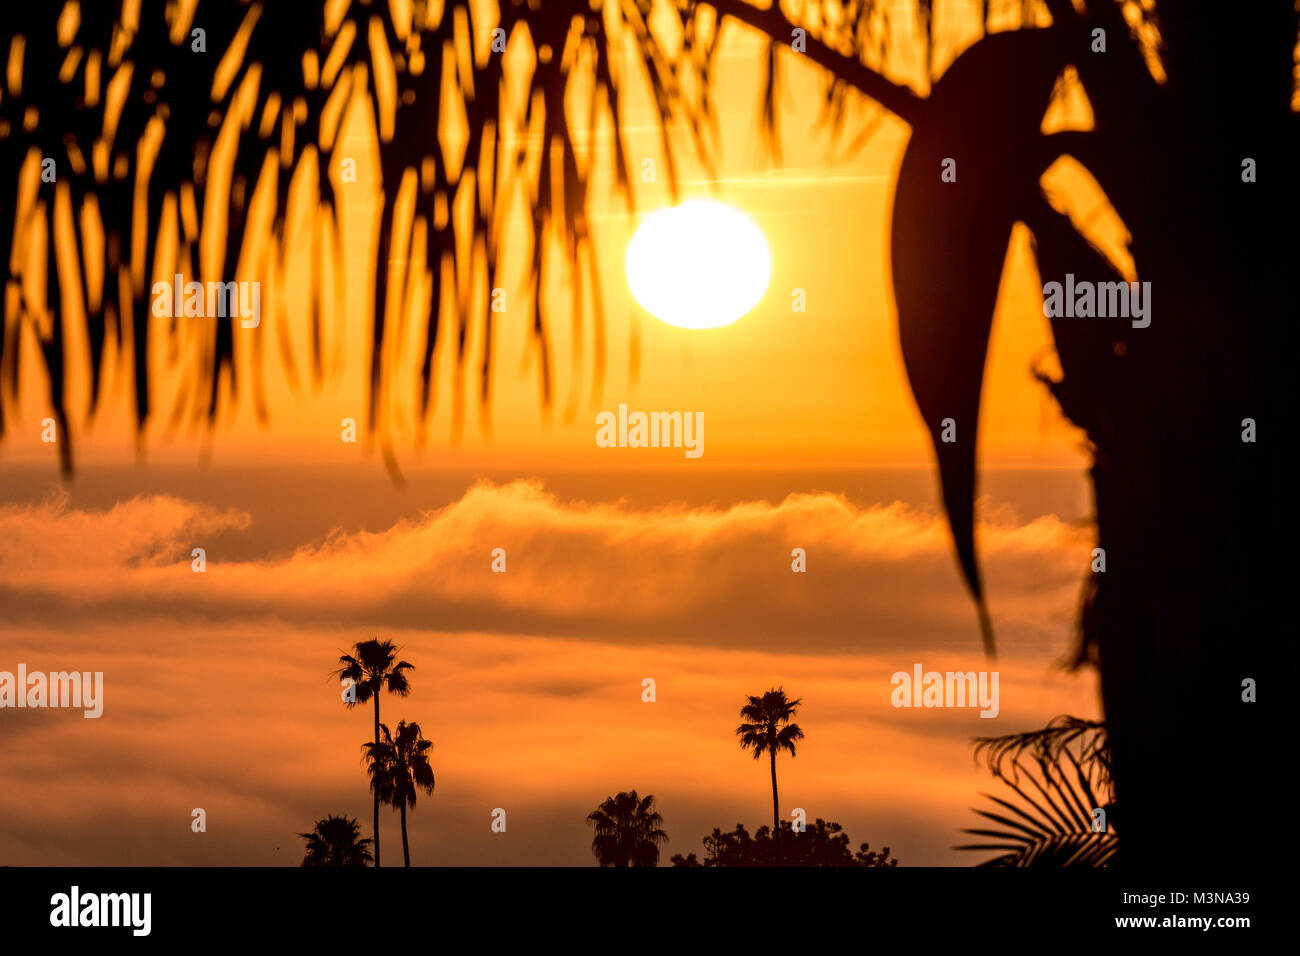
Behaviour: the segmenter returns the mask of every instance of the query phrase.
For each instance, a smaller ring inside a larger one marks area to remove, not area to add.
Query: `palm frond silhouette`
[[[1000,853],[980,866],[1106,867],[1119,861],[1119,840],[1114,828],[1115,808],[1105,724],[1066,716],[1057,718],[1041,730],[976,740],[976,757],[984,756],[991,772],[1010,792],[1005,797],[983,794],[995,807],[973,811],[997,828],[972,828],[962,831],[985,841],[960,846],[956,849]]]
[[[166,261],[187,278],[259,280],[272,290],[267,326],[276,327],[281,370],[292,387],[325,378],[343,340],[324,325],[324,297],[332,295],[337,319],[344,300],[336,187],[341,183],[335,152],[346,110],[361,108],[375,131],[383,190],[370,334],[368,426],[379,433],[387,463],[396,469],[385,427],[401,354],[416,351],[420,418],[432,411],[435,350],[444,342],[454,353],[458,381],[475,342],[480,349],[479,398],[488,405],[495,331],[487,294],[501,282],[507,206],[521,192],[529,205],[517,256],[527,257],[526,287],[542,403],[552,402],[552,373],[541,281],[556,268],[569,269],[573,290],[592,285],[591,359],[594,391],[600,390],[605,360],[603,317],[587,213],[597,123],[611,123],[618,188],[634,203],[621,128],[625,84],[621,52],[629,37],[664,121],[683,116],[703,147],[705,87],[693,96],[681,84],[686,60],[706,71],[717,37],[698,42],[693,26],[679,58],[672,58],[648,23],[649,4],[621,1],[596,11],[576,0],[531,4],[325,2],[276,4],[238,0],[121,0],[114,4],[31,4],[0,25],[10,78],[0,97],[0,234],[5,242],[2,280],[21,289],[20,304],[0,337],[0,370],[10,398],[16,395],[22,339],[32,334],[40,346],[65,472],[74,461],[65,387],[72,342],[68,322],[84,323],[93,383],[89,415],[100,403],[100,374],[113,351],[132,360],[135,424],[141,433],[157,409],[161,375],[150,339],[165,336],[169,366],[184,369],[168,421],[215,421],[222,401],[233,401],[244,368],[259,416],[265,418],[266,327],[240,338],[230,315],[200,325],[154,321],[147,298],[158,267]],[[295,355],[287,329],[288,301],[280,286],[286,263],[291,189],[298,182],[312,194],[309,357]],[[590,85],[590,108],[583,123],[564,111],[566,89]],[[520,90],[507,84],[503,65],[513,47],[527,53]],[[62,222],[79,230],[71,254],[59,255],[54,234]],[[424,291],[422,329],[408,329],[404,311]],[[446,123],[460,121],[465,136],[454,140],[439,134]],[[53,175],[27,186],[44,159],[53,161]],[[573,322],[582,331],[584,297],[574,295]],[[77,302],[63,302],[60,289],[70,281],[79,289]],[[676,195],[678,173],[669,148],[667,176]],[[271,213],[251,217],[258,196]],[[478,49],[490,22],[491,49]],[[36,238],[45,262],[29,255]],[[200,257],[200,241],[218,250]]]

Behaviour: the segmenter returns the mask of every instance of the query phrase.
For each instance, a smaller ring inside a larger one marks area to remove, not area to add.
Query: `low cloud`
[[[646,508],[559,499],[537,482],[477,483],[447,506],[418,514],[379,532],[335,530],[323,539],[255,560],[224,560],[220,542],[250,529],[250,515],[165,496],[138,497],[103,511],[73,509],[65,497],[0,509],[0,596],[8,618],[47,625],[84,619],[278,620],[295,624],[558,636],[614,642],[643,640],[797,652],[888,651],[922,648],[975,649],[979,645],[973,608],[955,567],[943,518],[902,505],[860,507],[832,493],[793,494],[778,503],[750,501],[723,508]],[[981,524],[978,537],[995,620],[1005,647],[1061,642],[1071,623],[1092,545],[1092,533],[1048,515],[1023,524],[1009,514],[993,514]],[[206,549],[206,574],[191,570],[191,550]],[[807,573],[792,573],[792,549],[805,549]],[[506,573],[490,570],[495,547],[506,550]]]

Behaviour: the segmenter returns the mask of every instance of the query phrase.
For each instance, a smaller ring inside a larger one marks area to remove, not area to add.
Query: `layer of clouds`
[[[537,482],[477,483],[449,505],[405,519],[380,532],[337,530],[288,554],[253,560],[223,560],[220,543],[250,528],[250,515],[165,496],[138,497],[103,511],[71,509],[65,496],[0,510],[0,620],[42,623],[156,618],[204,621],[273,619],[298,625],[428,628],[446,632],[559,635],[610,642],[655,640],[724,647],[818,652],[904,650],[919,646],[974,650],[978,643],[973,607],[958,576],[943,520],[903,505],[860,507],[834,493],[794,494],[779,502],[743,502],[725,508],[669,507],[639,510],[622,503],[561,500]],[[1057,644],[1069,630],[1087,567],[1092,533],[1047,515],[1023,524],[1006,514],[987,516],[978,533],[994,617],[1005,648]],[[206,548],[207,573],[190,570],[194,547]],[[506,549],[507,573],[490,571],[494,548]],[[794,547],[807,553],[807,574],[790,570]]]

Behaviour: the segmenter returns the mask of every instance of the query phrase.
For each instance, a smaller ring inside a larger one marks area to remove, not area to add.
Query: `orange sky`
[[[901,503],[864,505],[829,492],[716,506],[639,507],[556,496],[536,483],[485,483],[438,507],[375,530],[337,531],[305,541],[258,534],[262,521],[247,511],[161,495],[134,498],[104,509],[78,507],[66,495],[0,509],[0,599],[7,610],[0,670],[81,669],[105,673],[104,716],[94,721],[69,711],[6,710],[0,750],[10,781],[0,798],[0,858],[10,863],[296,863],[301,850],[292,835],[329,811],[369,818],[359,752],[370,718],[344,708],[328,671],[341,649],[375,632],[394,639],[416,667],[412,697],[381,702],[385,721],[418,720],[434,743],[438,789],[410,817],[416,863],[587,863],[584,814],[610,791],[635,788],[656,794],[676,853],[694,851],[713,825],[760,824],[771,808],[766,774],[735,745],[733,730],[743,697],[777,684],[806,699],[798,720],[808,736],[796,759],[780,763],[784,806],[842,822],[854,840],[888,845],[907,864],[969,863],[951,849],[990,777],[972,761],[968,738],[1040,726],[1058,713],[1095,715],[1091,676],[1061,674],[1091,533],[1049,515],[1025,521],[1004,508],[982,531],[1001,649],[999,711],[894,709],[889,678],[894,671],[985,669],[970,607],[954,574],[945,530],[933,514]],[[259,514],[271,515],[305,487],[290,476],[265,483]],[[810,569],[801,576],[788,570],[791,547],[805,547]],[[206,545],[208,572],[191,572],[190,548]],[[491,546],[508,552],[506,574],[489,572]],[[490,833],[490,813],[507,809],[507,835]],[[188,830],[195,806],[208,813],[208,833]],[[658,683],[655,703],[640,700],[645,677]],[[256,557],[234,556],[252,538]]]
[[[516,267],[506,278],[507,312],[499,324],[490,435],[481,425],[473,374],[463,384],[467,419],[458,442],[452,434],[453,358],[441,348],[435,414],[422,441],[413,416],[415,349],[408,354],[392,420],[398,460],[548,460],[605,466],[615,454],[594,447],[595,413],[625,402],[635,408],[703,411],[708,425],[706,456],[713,462],[928,463],[932,455],[908,390],[897,346],[886,249],[893,177],[908,133],[905,124],[888,118],[857,154],[847,147],[869,111],[858,102],[841,137],[835,138],[816,110],[797,105],[822,102],[822,75],[794,53],[786,56],[780,161],[766,153],[759,136],[754,68],[762,48],[755,34],[732,24],[720,53],[716,97],[720,131],[716,180],[710,182],[689,148],[678,149],[684,198],[714,197],[742,209],[758,223],[772,248],[773,271],[768,293],[750,314],[732,326],[708,330],[675,329],[646,315],[631,300],[623,273],[623,253],[636,224],[613,191],[607,126],[598,136],[591,214],[607,320],[607,378],[601,397],[593,402],[590,316],[581,359],[573,362],[567,278],[552,276],[548,296],[557,406],[549,415],[539,407],[536,355],[528,336],[530,314],[522,283],[525,254],[511,257]],[[150,454],[196,459],[206,443],[217,458],[313,460],[342,464],[364,456],[366,446],[340,447],[340,420],[349,416],[364,424],[370,283],[380,187],[372,127],[363,108],[348,112],[336,157],[357,159],[357,183],[342,183],[334,167],[346,253],[347,303],[327,301],[328,352],[341,360],[323,389],[292,390],[278,364],[280,327],[269,315],[262,329],[237,335],[236,352],[247,384],[251,360],[246,337],[264,333],[266,378],[272,421],[259,426],[247,391],[223,406],[213,442],[198,427],[169,425],[172,396],[184,367],[160,383],[147,443]],[[1024,232],[1018,230],[1009,254],[994,328],[981,421],[981,455],[991,463],[1079,466],[1078,436],[1028,374],[1035,359],[1054,365]],[[133,455],[125,364],[107,370],[106,400],[92,426],[74,411],[78,455],[111,462]],[[290,214],[287,335],[306,381],[309,221],[300,202]],[[0,459],[54,458],[39,441],[45,383],[29,374]],[[665,167],[648,91],[635,83],[629,87],[624,134],[633,171],[650,158]],[[671,202],[665,181],[634,184],[642,216]],[[71,408],[86,407],[89,374],[73,374]],[[155,352],[159,369],[166,361],[165,319],[156,319]],[[1067,176],[1064,190],[1090,211],[1094,201]],[[1076,103],[1052,120],[1057,124],[1086,118],[1087,108]],[[640,330],[640,361],[630,375],[630,328]],[[526,240],[517,218],[503,241],[518,251]],[[87,372],[84,344],[73,337],[73,367]],[[791,311],[792,289],[806,291],[807,313]],[[475,331],[466,368],[477,369],[482,346]],[[269,313],[280,286],[264,286],[263,310]],[[413,338],[424,320],[412,312],[405,335]],[[939,39],[961,37],[965,31],[939,25]],[[161,261],[155,278],[171,278],[171,262]],[[35,343],[26,337],[27,357],[35,358]]]
[[[383,703],[385,722],[417,719],[433,741],[438,788],[410,817],[414,863],[590,863],[587,811],[620,788],[655,793],[676,853],[696,851],[712,826],[760,825],[771,810],[765,770],[736,747],[733,732],[742,698],[778,684],[806,701],[798,719],[808,736],[797,759],[781,761],[782,805],[842,822],[854,843],[889,844],[905,864],[970,862],[950,850],[991,778],[971,761],[969,737],[1035,728],[1059,713],[1097,716],[1093,675],[1062,675],[1092,540],[1079,439],[1027,372],[1049,341],[1024,234],[1018,230],[1003,277],[980,424],[987,497],[980,540],[1001,649],[1001,715],[892,709],[888,674],[899,669],[985,669],[974,616],[936,508],[931,452],[899,360],[884,239],[905,126],[887,120],[863,151],[849,157],[818,120],[822,81],[808,65],[788,56],[781,160],[764,154],[757,134],[756,39],[732,26],[720,56],[718,181],[686,162],[683,195],[723,199],[754,218],[772,246],[772,285],[754,312],[729,327],[689,332],[637,313],[621,271],[633,226],[601,171],[592,212],[608,321],[607,381],[599,401],[590,399],[590,353],[572,363],[563,281],[552,283],[556,410],[542,413],[518,275],[500,334],[489,435],[466,382],[466,429],[452,438],[450,355],[442,354],[437,411],[421,444],[408,405],[394,419],[395,451],[408,483],[394,486],[368,444],[340,442],[340,419],[364,421],[369,267],[379,184],[367,125],[349,122],[338,155],[359,157],[357,184],[338,184],[348,260],[348,301],[329,306],[342,365],[320,391],[291,392],[267,339],[269,426],[258,425],[245,392],[215,428],[168,431],[163,397],[138,468],[121,366],[108,371],[107,399],[91,429],[76,415],[78,477],[60,490],[55,454],[39,441],[43,382],[27,374],[0,455],[0,668],[104,670],[108,684],[102,720],[56,711],[1,712],[0,759],[9,771],[0,798],[0,863],[298,863],[302,831],[328,812],[370,817],[359,752],[369,718],[342,708],[326,675],[339,651],[374,633],[395,639],[416,667],[412,697]],[[702,460],[671,450],[597,448],[594,415],[624,402],[634,409],[703,411],[707,428]],[[302,224],[291,230],[290,335],[299,359],[307,353]],[[660,155],[644,90],[624,129],[633,160]],[[637,186],[644,213],[669,201],[663,183]],[[1088,210],[1094,199],[1067,175],[1065,205]],[[629,317],[640,325],[640,366],[629,376]],[[208,573],[190,573],[190,548],[208,548]],[[72,408],[84,408],[88,377],[74,372]],[[191,808],[208,809],[208,834],[190,833]],[[791,548],[808,550],[809,573],[790,573]],[[492,808],[508,809],[507,835],[489,832]],[[507,548],[509,572],[490,573],[489,551]],[[640,702],[642,678],[658,680],[658,702]],[[807,290],[808,312],[790,311],[792,288]],[[386,858],[398,844],[395,814],[386,825]]]

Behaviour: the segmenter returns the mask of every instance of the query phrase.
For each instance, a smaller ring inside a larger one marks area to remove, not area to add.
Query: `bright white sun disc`
[[[757,225],[740,211],[717,201],[696,200],[655,212],[644,220],[628,245],[625,264],[629,288],[636,301],[653,316],[669,324],[683,328],[700,329],[728,325],[750,311],[764,295],[770,279],[771,259],[767,243]]]

